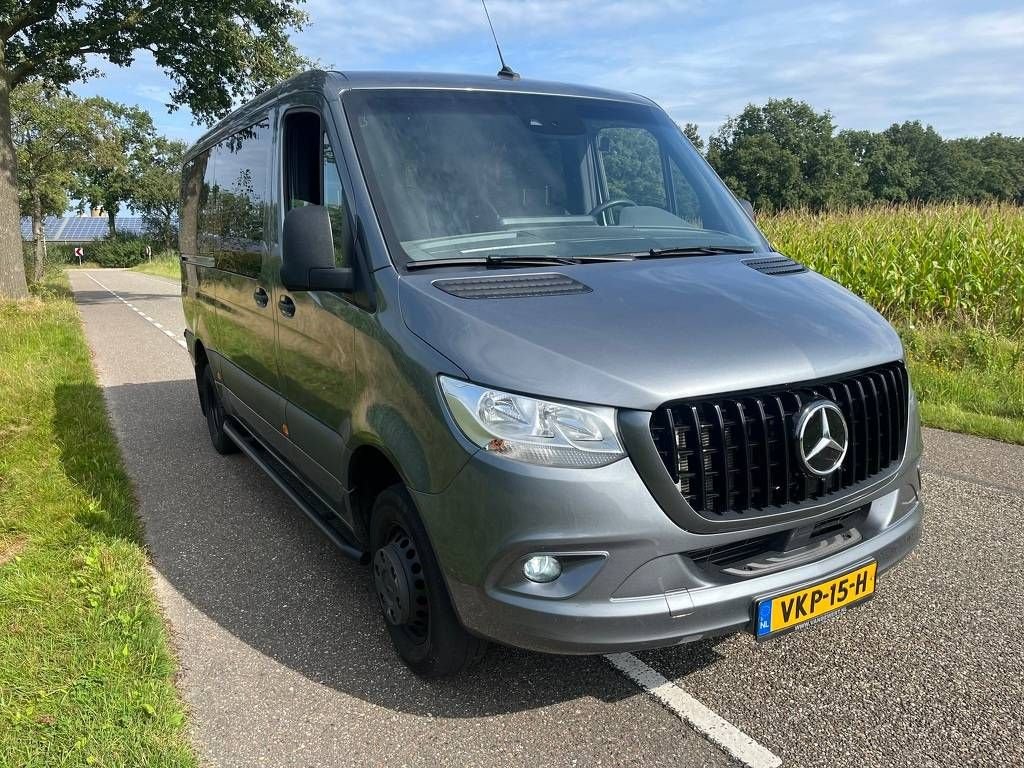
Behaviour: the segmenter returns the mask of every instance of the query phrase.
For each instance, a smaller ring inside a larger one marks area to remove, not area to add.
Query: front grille
[[[900,460],[906,443],[908,414],[908,379],[904,364],[896,362],[834,379],[798,384],[780,388],[672,402],[657,410],[651,420],[651,433],[661,458],[685,500],[697,512],[713,518],[783,509],[839,494],[884,472]],[[806,403],[825,397],[838,404],[848,426],[849,447],[841,468],[824,479],[807,474],[800,468],[796,445],[795,417]]]

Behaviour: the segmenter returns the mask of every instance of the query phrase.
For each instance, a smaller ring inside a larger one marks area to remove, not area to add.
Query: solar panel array
[[[109,231],[108,220],[104,217],[45,217],[44,222],[44,230],[47,241],[58,243],[68,243],[91,242],[105,238]],[[116,217],[116,228],[119,233],[141,235],[148,231],[143,219],[139,217]],[[21,232],[24,240],[32,240],[31,218],[22,218],[21,223]]]

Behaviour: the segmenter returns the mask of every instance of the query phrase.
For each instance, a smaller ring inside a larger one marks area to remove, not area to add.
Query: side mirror
[[[286,289],[292,291],[309,291],[320,290],[336,292],[352,292],[354,285],[353,269],[336,267],[332,230],[328,210],[322,206],[309,205],[294,208],[286,214],[283,227],[281,280]]]
[[[754,210],[752,203],[748,200],[744,199],[739,199],[740,204],[751,220],[754,220],[755,217]]]

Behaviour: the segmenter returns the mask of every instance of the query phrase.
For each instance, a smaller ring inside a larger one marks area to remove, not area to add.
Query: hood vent
[[[592,292],[591,288],[567,276],[557,273],[545,273],[543,274],[490,276],[477,278],[459,278],[436,280],[433,285],[443,291],[459,298],[479,299],[519,298],[579,294]]]
[[[764,274],[771,275],[782,275],[802,273],[808,271],[807,267],[787,257],[781,255],[772,257],[755,259],[748,259],[743,261],[744,264]]]

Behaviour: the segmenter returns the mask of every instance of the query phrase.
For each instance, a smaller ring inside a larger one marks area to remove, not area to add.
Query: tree
[[[738,195],[767,210],[802,205],[817,208],[849,203],[858,184],[858,175],[847,147],[835,138],[833,121],[829,111],[818,115],[808,104],[791,99],[769,101],[763,106],[748,105],[740,115],[727,121],[709,143],[708,160]]]
[[[906,147],[893,144],[885,134],[868,131],[857,131],[849,130],[838,133],[839,140],[845,144],[856,166],[862,173],[862,193],[855,196],[854,203],[869,203],[873,201],[904,202],[908,199],[910,191],[917,183],[913,164]]]
[[[75,186],[75,171],[86,159],[92,147],[99,116],[91,106],[70,94],[33,81],[18,89],[12,97],[12,139],[16,148],[20,205],[31,216],[34,245],[34,277],[37,282],[41,279],[46,255],[46,243],[43,229],[44,217],[61,213],[67,208],[69,191]]]
[[[94,208],[102,207],[108,217],[109,236],[116,236],[116,216],[123,202],[133,199],[137,193],[136,186],[149,162],[149,157],[156,138],[153,122],[148,112],[100,98],[89,99],[90,105],[102,114],[104,119],[100,125],[92,161],[81,169],[81,183],[82,199]]]
[[[687,122],[683,127],[683,132],[697,150],[699,152],[703,154],[705,146],[704,141],[700,135],[698,126],[694,123]]]
[[[908,189],[908,199],[924,202],[939,200],[948,200],[956,198],[954,174],[949,148],[940,135],[930,126],[925,126],[919,121],[908,121],[901,124],[894,124],[884,131],[884,135],[892,145],[903,149],[909,158],[913,176],[913,183]]]
[[[300,68],[303,62],[287,39],[289,31],[302,25],[306,16],[296,8],[298,0],[206,0],[200,3],[172,2],[165,0],[0,0],[0,231],[0,298],[26,295],[20,230],[15,151],[11,135],[11,95],[28,81],[35,78],[60,86],[96,75],[95,56],[122,67],[131,65],[139,51],[147,51],[175,84],[171,97],[173,105],[187,105],[199,120],[209,120],[228,111],[233,103],[258,93]]]
[[[135,193],[130,202],[133,208],[142,214],[149,228],[158,233],[166,249],[173,248],[174,222],[179,216],[181,171],[184,153],[187,147],[184,142],[159,137],[154,141],[148,160],[135,183]]]

